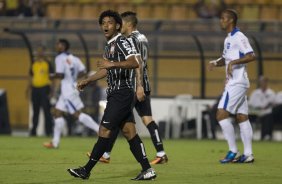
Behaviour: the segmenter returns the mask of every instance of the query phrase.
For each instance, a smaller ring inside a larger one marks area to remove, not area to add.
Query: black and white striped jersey
[[[143,83],[144,91],[146,92],[150,92],[150,87],[148,75],[148,68],[147,64],[149,47],[148,41],[145,35],[140,33],[141,32],[137,31],[138,30],[134,31],[129,35],[129,39],[131,42],[130,37],[132,40],[131,44],[133,44],[136,50],[136,53],[141,55],[141,59],[142,59],[144,63],[143,64]]]
[[[119,34],[108,41],[105,47],[104,56],[104,57],[110,61],[116,62],[120,62],[124,61],[129,57],[136,54],[136,51],[129,41],[128,41],[126,37],[122,36],[119,32]],[[109,69],[107,72],[107,80],[108,86],[107,93],[109,94],[116,90],[125,89],[133,89],[134,71],[134,69],[128,69],[116,68],[114,69]]]

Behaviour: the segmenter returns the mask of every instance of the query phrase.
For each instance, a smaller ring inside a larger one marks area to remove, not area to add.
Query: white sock
[[[60,140],[61,133],[63,128],[65,124],[65,121],[63,117],[58,117],[60,118],[56,118],[54,121],[55,125],[54,123],[54,134],[53,138],[52,143],[54,147],[58,147]]]
[[[99,127],[99,125],[88,115],[84,113],[80,113],[79,117],[79,121],[87,127],[93,130],[97,133],[98,133]]]
[[[166,154],[165,151],[159,151],[161,152],[157,152],[157,157],[162,157]]]
[[[220,127],[221,125],[222,131],[224,136],[227,141],[229,148],[229,150],[233,152],[233,153],[237,153],[238,151],[236,143],[236,140],[234,126],[232,124],[232,120],[229,118],[219,121]]]
[[[253,154],[252,151],[252,140],[253,132],[252,127],[248,119],[247,121],[245,121],[241,123],[239,123],[241,137],[244,147],[244,155],[249,156],[252,154]]]
[[[104,152],[103,157],[106,159],[110,158],[110,152]]]

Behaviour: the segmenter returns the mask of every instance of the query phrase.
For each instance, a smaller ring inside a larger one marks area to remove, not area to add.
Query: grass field
[[[140,172],[140,167],[134,159],[129,150],[127,142],[122,138],[118,139],[113,150],[110,164],[99,164],[95,167],[89,180],[81,180],[70,176],[65,169],[84,165],[88,160],[84,153],[91,149],[97,138],[92,138],[64,137],[58,150],[48,150],[42,147],[42,143],[49,138],[36,138],[20,137],[0,136],[0,184],[60,184],[89,183],[104,184],[108,183],[123,184],[129,183],[182,184],[206,183],[211,184],[246,184],[282,184],[282,146],[280,142],[254,142],[253,146],[256,160],[254,164],[219,164],[218,159],[225,155],[226,149],[226,143],[222,141],[173,140],[164,140],[165,148],[169,158],[169,163],[164,165],[156,165],[154,167],[158,175],[157,179],[153,181],[130,181],[130,178],[134,177]],[[148,157],[151,159],[156,155],[150,139],[144,139]],[[239,143],[240,151],[243,145]]]

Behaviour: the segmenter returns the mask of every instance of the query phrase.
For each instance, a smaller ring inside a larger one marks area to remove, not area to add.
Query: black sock
[[[152,122],[151,122],[147,125],[147,129],[149,130],[151,137],[153,143],[157,152],[164,151],[162,140],[159,133],[158,126],[153,120]]]
[[[116,140],[119,133],[119,129],[117,128],[111,131],[111,136],[109,141],[109,145],[107,147],[106,151],[104,151],[110,153],[114,145]]]
[[[109,143],[110,138],[108,138],[98,137],[98,139],[95,145],[92,150],[90,158],[88,162],[84,167],[87,172],[89,173],[99,160],[105,151]]]
[[[130,146],[130,149],[136,159],[140,164],[142,168],[143,171],[148,169],[151,168],[151,167],[148,160],[146,156],[146,153],[144,145],[141,140],[137,133],[136,136],[130,140],[128,142]]]

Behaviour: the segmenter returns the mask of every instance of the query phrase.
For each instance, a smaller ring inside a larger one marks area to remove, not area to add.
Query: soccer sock
[[[229,150],[235,153],[239,152],[238,151],[236,143],[236,140],[234,126],[233,127],[232,122],[230,118],[229,118],[219,121],[219,123],[222,129],[223,133],[224,136],[227,141],[229,148]]]
[[[53,138],[52,143],[54,147],[58,147],[60,140],[61,133],[63,128],[65,124],[65,121],[63,117],[58,117],[60,118],[56,118],[54,121],[55,125],[54,123],[54,134]]]
[[[99,129],[99,125],[88,115],[84,113],[80,113],[79,118],[78,118],[80,122],[86,126],[87,127],[93,130],[97,133]]]
[[[147,125],[147,129],[149,130],[151,137],[153,143],[157,152],[163,152],[164,154],[162,156],[165,154],[164,151],[163,144],[161,139],[159,135],[158,125],[153,121],[151,122]]]
[[[253,131],[250,123],[248,119],[247,121],[245,121],[241,123],[239,123],[240,130],[241,136],[242,141],[244,146],[244,155],[248,156],[252,154],[252,141]]]
[[[111,152],[116,140],[119,133],[119,128],[117,128],[111,131],[111,135],[110,139],[109,144],[105,152],[107,152],[109,155],[110,153]]]
[[[92,150],[90,158],[88,162],[84,167],[87,172],[90,173],[92,169],[96,164],[99,160],[105,151],[109,143],[110,138],[108,138],[98,137],[98,139],[95,145]]]
[[[146,156],[145,148],[138,134],[136,134],[136,136],[130,140],[128,142],[130,146],[130,149],[136,159],[140,164],[142,168],[143,172],[144,171],[148,169],[151,168],[151,167],[148,160]]]

